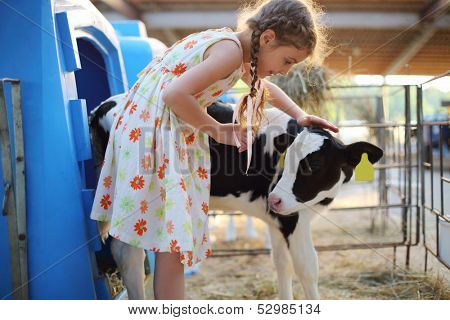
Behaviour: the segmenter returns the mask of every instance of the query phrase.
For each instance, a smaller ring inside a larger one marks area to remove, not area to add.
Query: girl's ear
[[[260,39],[260,47],[266,46],[276,39],[276,35],[274,31],[271,29],[267,29],[261,34]]]

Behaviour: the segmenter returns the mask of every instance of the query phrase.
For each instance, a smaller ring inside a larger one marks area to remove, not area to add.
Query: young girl
[[[208,135],[220,143],[238,146],[240,151],[246,150],[251,136],[243,126],[248,119],[247,127],[251,130],[257,128],[261,119],[261,110],[266,100],[295,118],[301,125],[314,125],[337,131],[336,127],[321,118],[305,114],[284,92],[275,85],[261,79],[272,74],[286,74],[294,64],[319,54],[323,45],[321,32],[318,25],[316,9],[307,1],[293,0],[270,0],[259,4],[251,10],[244,11],[246,27],[238,33],[228,28],[209,30],[191,35],[177,42],[160,57],[153,60],[139,75],[138,81],[125,96],[122,110],[115,118],[109,140],[91,215],[92,219],[111,222],[110,235],[116,239],[135,247],[155,251],[154,291],[156,299],[184,299],[184,265],[191,266],[207,258],[211,253],[208,235],[208,208],[210,181]],[[234,85],[240,77],[252,88],[238,108],[239,123],[221,124],[207,114],[206,107]]]

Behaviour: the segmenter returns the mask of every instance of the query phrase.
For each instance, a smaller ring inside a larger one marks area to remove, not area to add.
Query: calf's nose
[[[274,210],[280,210],[282,205],[282,199],[278,196],[272,193],[270,193],[268,199],[269,207]]]

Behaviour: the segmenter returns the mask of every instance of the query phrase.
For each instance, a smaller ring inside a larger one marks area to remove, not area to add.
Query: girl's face
[[[258,77],[263,78],[267,77],[267,76],[280,74],[285,75],[288,73],[292,66],[306,59],[310,53],[305,49],[299,49],[292,45],[279,45],[276,41],[276,36],[273,30],[269,29],[263,32],[260,37],[260,46],[258,58]]]

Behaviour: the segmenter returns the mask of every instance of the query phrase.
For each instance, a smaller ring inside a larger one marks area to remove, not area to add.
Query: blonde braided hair
[[[252,30],[251,39],[251,50],[250,54],[251,58],[250,66],[251,86],[250,91],[243,99],[238,111],[241,126],[246,126],[246,120],[245,113],[248,107],[247,103],[249,95],[252,102],[255,101],[258,91],[256,86],[259,79],[257,75],[258,55],[260,47],[260,36],[266,30],[270,29],[275,32],[277,45],[293,45],[299,49],[306,49],[309,54],[309,63],[320,63],[325,55],[326,45],[326,38],[323,26],[318,23],[321,10],[309,0],[263,0],[241,9],[238,21],[238,30],[242,30],[246,28]],[[262,110],[267,97],[267,91],[262,87],[263,92],[261,100],[255,111],[255,122],[251,125],[255,134],[259,128],[262,117]]]

